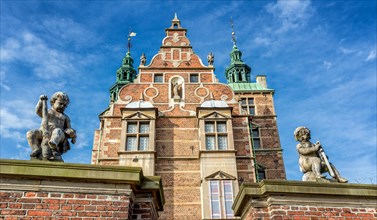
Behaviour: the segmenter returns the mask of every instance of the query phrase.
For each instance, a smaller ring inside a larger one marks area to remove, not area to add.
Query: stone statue
[[[174,84],[173,82],[173,98],[176,99],[180,99],[179,92],[179,86],[180,86],[177,80]]]
[[[143,53],[141,57],[140,56],[141,66],[144,66],[146,63],[146,57],[144,53]]]
[[[70,118],[64,112],[69,103],[69,97],[64,92],[55,92],[50,101],[51,109],[47,110],[47,95],[41,95],[36,106],[36,114],[42,118],[41,127],[38,129],[31,130],[27,132],[27,139],[32,151],[30,155],[31,159],[48,160],[63,161],[60,155],[70,150],[70,145],[67,139],[71,139],[73,145],[76,141],[76,131],[71,128]]]
[[[304,173],[302,180],[307,181],[328,182],[325,175],[322,175],[322,173],[328,172],[333,179],[332,181],[336,181],[340,183],[345,183],[349,181],[341,176],[337,170],[334,165],[329,162],[319,141],[314,144],[310,142],[311,137],[309,128],[300,126],[294,131],[294,135],[295,139],[299,142],[296,147],[299,154],[299,161],[300,171]]]
[[[208,64],[211,66],[213,65],[214,61],[214,54],[211,52],[210,52],[207,57]]]

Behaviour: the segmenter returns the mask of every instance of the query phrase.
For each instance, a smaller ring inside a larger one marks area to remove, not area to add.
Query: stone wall
[[[354,220],[368,220],[377,219],[377,185],[355,184],[323,183],[288,181],[276,181],[266,180],[259,183],[242,185],[233,205],[235,215],[241,217],[241,219],[260,220],[274,219],[276,220],[291,219],[310,220],[331,219]]]
[[[164,197],[160,177],[144,177],[141,168],[135,167],[116,167],[76,164],[11,160],[0,160],[0,174],[1,178],[0,185],[0,219],[118,219],[148,219],[153,220],[158,218],[158,212],[163,210]]]

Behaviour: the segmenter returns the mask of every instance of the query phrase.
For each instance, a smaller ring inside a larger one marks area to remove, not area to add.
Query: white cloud
[[[308,0],[299,1],[301,0],[292,0],[286,1],[282,0],[278,0],[275,4],[271,3],[266,6],[266,10],[274,16],[278,18],[281,25],[281,27],[275,32],[280,33],[285,32],[305,25],[310,17],[311,17],[313,13],[313,9],[311,7],[311,2]]]
[[[323,65],[327,68],[325,69],[330,69],[331,68],[333,64],[330,62],[325,60],[324,62],[323,60]]]
[[[254,39],[254,43],[260,45],[264,45],[266,46],[271,44],[271,40],[267,38],[263,37],[257,37]]]
[[[369,53],[369,54],[365,60],[366,61],[371,61],[376,59],[376,50],[374,49],[375,50],[371,50]]]
[[[349,54],[355,53],[358,51],[350,49],[349,48],[341,47],[339,49],[341,53],[348,55]]]
[[[21,33],[19,38],[8,38],[5,42],[1,47],[2,60],[4,61],[3,66],[13,62],[22,62],[31,66],[32,71],[39,77],[45,79],[50,79],[57,78],[63,76],[68,77],[76,72],[73,63],[75,63],[76,56],[67,52],[54,49],[48,46],[43,40],[32,33],[28,32],[23,32],[25,33]]]

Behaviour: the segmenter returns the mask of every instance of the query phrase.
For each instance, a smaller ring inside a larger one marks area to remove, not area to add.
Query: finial
[[[142,54],[141,58],[140,56],[141,66],[144,66],[146,63],[146,58],[145,53],[142,53]]]
[[[175,13],[174,20],[178,20],[176,11]]]
[[[232,37],[233,45],[236,46],[236,38],[234,28],[234,26],[233,21],[231,16],[230,19],[232,30]]]
[[[131,27],[129,28],[128,41],[128,52],[130,52],[131,44],[131,37],[132,37],[136,36],[136,33],[132,31]]]

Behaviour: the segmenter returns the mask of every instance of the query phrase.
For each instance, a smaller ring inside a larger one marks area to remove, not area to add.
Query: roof
[[[229,83],[228,85],[232,88],[234,92],[244,92],[261,91],[267,91],[274,92],[274,90],[272,89],[265,88],[259,84],[257,83]]]

